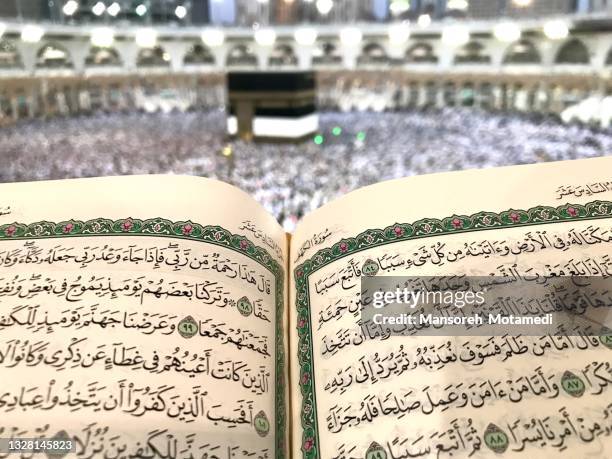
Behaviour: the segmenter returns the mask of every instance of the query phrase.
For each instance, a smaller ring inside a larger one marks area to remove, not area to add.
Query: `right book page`
[[[508,273],[539,275],[574,275],[606,277],[612,275],[612,157],[421,176],[391,181],[358,190],[312,213],[299,224],[291,242],[290,333],[293,427],[293,457],[377,459],[471,457],[558,457],[563,458],[612,457],[612,366],[612,338],[605,331],[597,336],[547,334],[540,336],[389,336],[388,329],[360,321],[362,269],[380,276],[442,276],[472,274],[508,276]]]

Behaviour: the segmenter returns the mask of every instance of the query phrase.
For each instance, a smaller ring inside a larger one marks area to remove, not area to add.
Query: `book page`
[[[293,457],[355,459],[482,457],[516,457],[595,458],[612,457],[611,335],[533,336],[396,336],[388,331],[393,327],[360,322],[361,278],[365,272],[383,276],[458,276],[472,273],[518,277],[526,273],[551,277],[570,274],[608,278],[612,273],[612,157],[586,160],[421,176],[382,183],[353,192],[307,216],[299,225],[292,239],[291,260],[298,258],[298,247],[307,247],[291,274],[291,318],[292,380],[296,382],[292,408],[294,418],[301,421],[293,430]],[[317,245],[313,241],[329,231],[324,241]]]
[[[164,176],[138,176],[0,185],[0,372],[3,386],[0,395],[0,438],[17,440],[43,438],[54,439],[60,457],[70,445],[69,457],[106,458],[284,458],[287,432],[286,405],[285,279],[286,235],[274,219],[246,194],[222,182],[192,177]],[[13,441],[14,457],[32,457],[25,444]],[[34,457],[46,457],[43,446]]]

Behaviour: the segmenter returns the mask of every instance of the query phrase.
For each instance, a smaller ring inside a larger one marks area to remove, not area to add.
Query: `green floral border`
[[[470,216],[456,215],[443,219],[425,218],[411,224],[397,223],[383,229],[369,229],[354,237],[341,240],[330,247],[322,249],[295,268],[298,344],[298,361],[300,368],[299,383],[302,395],[301,418],[302,436],[301,451],[304,459],[320,458],[315,387],[313,369],[314,365],[312,343],[312,325],[310,319],[310,310],[308,282],[309,276],[325,266],[342,258],[365,250],[397,242],[460,233],[538,225],[562,222],[593,220],[612,217],[612,201],[594,201],[584,205],[568,204],[557,207],[539,206],[527,210],[511,209],[500,213],[488,212],[479,212]]]
[[[285,398],[285,381],[284,370],[285,366],[283,313],[284,303],[283,267],[264,249],[257,246],[244,236],[233,234],[219,226],[205,226],[189,221],[174,222],[161,218],[143,220],[132,218],[113,220],[102,218],[98,218],[87,221],[71,220],[56,223],[44,221],[29,224],[15,223],[0,225],[0,240],[33,239],[43,239],[63,237],[128,236],[144,236],[177,238],[209,243],[236,251],[250,258],[274,274],[276,287],[275,295],[276,299],[276,335],[275,339],[276,355],[275,367],[276,371],[275,397],[276,409],[276,444],[275,459],[282,459],[286,458],[285,431],[286,427]]]

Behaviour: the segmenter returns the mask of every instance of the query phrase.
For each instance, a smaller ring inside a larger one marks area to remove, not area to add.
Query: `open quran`
[[[612,276],[612,157],[583,160],[411,177],[385,182],[349,193],[306,216],[290,236],[255,200],[232,186],[209,179],[181,176],[141,176],[98,178],[0,185],[0,454],[18,457],[258,459],[269,458],[371,459],[489,457],[520,458],[612,458],[612,332],[603,330],[596,334],[492,335],[395,336],[387,326],[363,322],[361,282],[364,276],[458,276],[470,273],[557,276]],[[604,293],[599,309],[612,307],[612,295]],[[54,440],[53,450],[35,441]]]

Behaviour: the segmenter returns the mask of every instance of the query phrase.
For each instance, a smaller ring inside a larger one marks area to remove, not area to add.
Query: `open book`
[[[88,458],[337,458],[556,457],[571,458],[612,457],[612,340],[611,336],[477,337],[390,337],[359,325],[360,276],[365,265],[380,275],[447,275],[512,267],[517,270],[538,266],[576,266],[592,275],[612,275],[612,157],[415,177],[377,184],[351,193],[309,214],[290,236],[253,199],[230,185],[202,178],[174,176],[133,176],[0,185],[0,439],[52,438],[72,442],[69,456]]]

